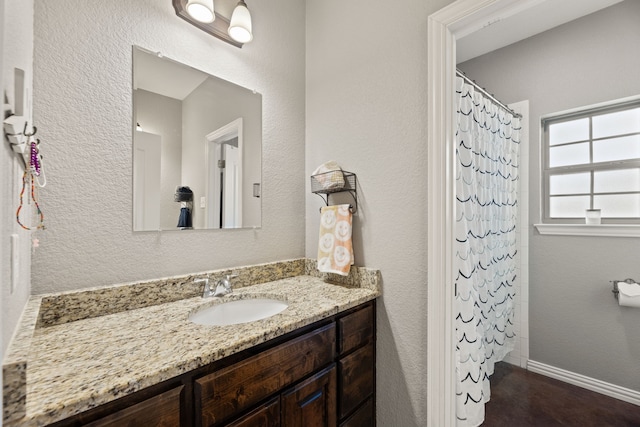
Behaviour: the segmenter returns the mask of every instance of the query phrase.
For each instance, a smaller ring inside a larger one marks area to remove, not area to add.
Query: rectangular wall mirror
[[[134,45],[133,55],[133,231],[167,230],[252,228],[261,226],[261,192],[254,189],[261,187],[262,99],[260,94]]]

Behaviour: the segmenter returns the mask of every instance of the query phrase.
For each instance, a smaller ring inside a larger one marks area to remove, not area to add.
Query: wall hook
[[[35,135],[37,132],[37,128],[36,126],[32,126],[32,133],[27,133],[27,130],[28,122],[25,121],[24,126],[23,132],[22,134],[27,137],[31,137]]]

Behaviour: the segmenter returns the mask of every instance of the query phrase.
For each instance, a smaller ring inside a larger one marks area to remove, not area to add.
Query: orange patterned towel
[[[347,203],[343,205],[326,206],[321,209],[321,222],[319,236],[318,261],[318,271],[323,272],[334,273],[345,276],[349,275],[350,267],[354,262],[352,243],[352,214]]]

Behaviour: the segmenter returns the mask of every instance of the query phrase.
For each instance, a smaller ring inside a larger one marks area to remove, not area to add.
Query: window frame
[[[584,217],[551,217],[550,212],[551,198],[553,197],[550,193],[550,176],[580,173],[590,173],[590,186],[589,193],[572,194],[574,193],[561,194],[563,196],[589,196],[590,209],[594,209],[594,195],[640,194],[640,191],[594,193],[594,172],[630,169],[640,169],[640,158],[593,163],[593,146],[595,141],[631,136],[640,135],[640,132],[615,135],[597,138],[593,138],[593,117],[601,115],[640,108],[640,98],[635,98],[616,101],[604,105],[585,107],[574,111],[546,116],[541,118],[542,146],[542,163],[541,168],[542,190],[542,223],[547,224],[584,224]],[[549,142],[549,125],[576,120],[587,118],[589,123],[589,140],[572,141],[551,146]],[[550,147],[567,146],[586,142],[589,146],[589,163],[576,165],[550,167]],[[636,217],[602,217],[602,224],[640,224],[640,216]]]

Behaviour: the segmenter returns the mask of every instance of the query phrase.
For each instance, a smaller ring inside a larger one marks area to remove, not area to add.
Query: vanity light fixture
[[[236,5],[230,18],[222,15],[214,10],[214,1],[222,1],[223,3],[218,5],[220,10],[224,10],[231,0],[172,0],[175,12],[181,18],[202,30],[228,43],[240,48],[246,43],[250,42],[253,38],[251,16],[246,4],[244,0],[240,0]]]
[[[207,23],[212,23],[215,19],[214,7],[213,0],[189,0],[186,6],[187,13],[194,19],[200,22]]]
[[[244,0],[239,0],[232,14],[228,32],[231,38],[241,43],[249,43],[253,38],[251,16],[246,4]]]

